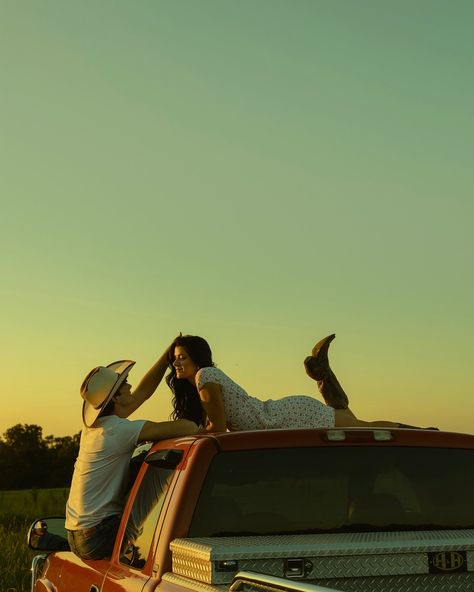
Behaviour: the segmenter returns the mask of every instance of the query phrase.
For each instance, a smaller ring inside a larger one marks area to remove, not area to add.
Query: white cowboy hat
[[[126,379],[135,362],[130,360],[120,360],[112,363],[106,366],[100,366],[93,369],[86,377],[81,387],[80,392],[81,396],[84,400],[82,412],[83,421],[86,427],[91,427],[102,411]]]

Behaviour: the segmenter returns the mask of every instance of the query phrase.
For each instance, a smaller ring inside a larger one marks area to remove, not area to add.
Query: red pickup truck
[[[40,518],[29,531],[29,546],[44,551],[33,559],[32,592],[188,592],[305,590],[374,591],[474,591],[474,435],[423,430],[360,429],[280,430],[203,435],[170,440],[139,448],[131,464],[131,487],[112,558],[96,561],[83,561],[69,551],[58,551],[65,536],[64,519]],[[123,533],[135,506],[145,503],[149,509],[141,534],[133,546],[122,548]]]

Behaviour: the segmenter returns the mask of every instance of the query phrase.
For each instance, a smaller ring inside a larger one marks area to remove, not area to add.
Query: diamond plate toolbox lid
[[[431,574],[465,574],[474,585],[474,548],[474,529],[457,530],[382,532],[232,537],[175,539],[170,545],[173,573],[207,584],[230,584],[236,572],[244,570],[280,577],[299,579],[309,581],[327,580],[333,578],[361,578],[386,577]]]

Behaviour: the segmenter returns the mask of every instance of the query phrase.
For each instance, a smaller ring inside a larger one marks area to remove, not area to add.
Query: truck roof
[[[233,450],[259,448],[358,445],[410,446],[462,448],[474,449],[474,435],[425,429],[378,428],[374,429],[360,428],[333,428],[329,429],[310,429],[245,431],[192,435],[191,440],[211,439],[222,450]]]

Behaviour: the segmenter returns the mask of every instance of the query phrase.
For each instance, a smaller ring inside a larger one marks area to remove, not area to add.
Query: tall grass
[[[30,588],[30,567],[32,558],[37,552],[28,548],[26,538],[29,526],[37,518],[56,515],[57,516],[64,515],[68,489],[34,489],[32,490],[10,491],[0,491],[0,592],[12,591],[21,592],[28,592]]]
[[[39,517],[49,515],[64,515],[66,502],[69,490],[65,488],[59,489],[38,489],[11,491],[0,491],[0,517],[7,516],[14,516],[27,518],[33,520]]]

